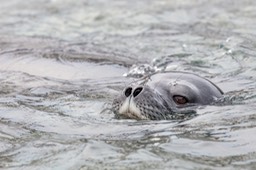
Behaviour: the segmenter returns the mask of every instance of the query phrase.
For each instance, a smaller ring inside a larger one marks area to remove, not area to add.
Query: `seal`
[[[204,105],[211,104],[223,95],[223,91],[217,86],[209,80],[192,73],[180,72],[166,72],[164,73],[157,73],[142,79],[135,83],[131,84],[123,90],[123,91],[118,97],[113,100],[112,107],[114,112],[117,117],[120,117],[134,119],[148,119],[153,120],[172,119],[175,113],[181,113],[185,114],[185,108],[189,108],[200,105]]]

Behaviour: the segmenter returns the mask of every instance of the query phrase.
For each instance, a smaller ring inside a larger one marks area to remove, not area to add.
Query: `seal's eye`
[[[178,95],[174,95],[176,96],[173,96],[173,100],[174,100],[176,104],[182,105],[188,103],[188,99],[186,97]]]

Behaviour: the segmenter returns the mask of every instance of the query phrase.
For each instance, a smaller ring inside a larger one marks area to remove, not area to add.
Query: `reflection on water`
[[[256,139],[254,133],[256,126],[255,102],[256,62],[255,22],[256,10],[255,2],[251,0],[243,1],[216,1],[194,0],[187,2],[160,0],[162,1],[111,1],[91,1],[45,0],[31,1],[10,0],[1,2],[0,11],[0,155],[0,168],[7,169],[197,169],[256,169]],[[123,77],[124,74],[134,77],[149,71],[163,69],[170,70],[194,72],[210,79],[223,89],[226,94],[225,98],[216,105],[199,108],[196,117],[182,121],[151,121],[117,120],[109,108],[113,99],[133,78]]]

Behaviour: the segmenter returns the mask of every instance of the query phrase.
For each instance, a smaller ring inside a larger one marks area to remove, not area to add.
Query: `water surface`
[[[65,0],[42,0],[32,1],[6,0],[1,2],[0,11],[0,149],[0,168],[5,169],[226,169],[256,169],[256,114],[255,110],[256,106],[256,40],[256,2],[251,0],[241,1],[220,1],[192,0],[188,2],[163,0],[159,1],[144,0],[140,1],[90,0],[86,1],[80,0],[73,1]],[[209,79],[218,85],[226,94],[224,99],[218,104],[197,109],[198,115],[192,119],[181,121],[174,120],[152,121],[117,120],[109,109],[113,98],[133,79],[122,75],[136,76],[142,74],[145,67],[153,67],[159,69],[193,72]]]

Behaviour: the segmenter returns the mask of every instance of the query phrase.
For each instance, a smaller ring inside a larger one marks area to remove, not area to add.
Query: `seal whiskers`
[[[216,99],[221,97],[223,93],[217,86],[210,81],[206,79],[191,73],[179,72],[168,72],[166,73],[160,73],[151,75],[146,77],[146,79],[140,79],[137,84],[132,84],[125,88],[121,94],[114,100],[112,105],[115,114],[119,116],[128,118],[137,119],[149,119],[154,120],[169,119],[175,117],[175,113],[182,113],[187,114],[189,109],[183,109],[185,108],[193,106],[209,104],[213,102]]]

